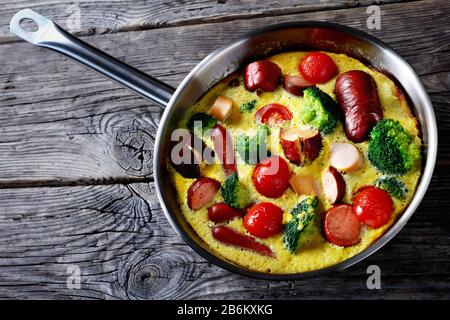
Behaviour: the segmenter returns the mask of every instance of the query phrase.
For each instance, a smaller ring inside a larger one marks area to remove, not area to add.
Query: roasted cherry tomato
[[[249,233],[254,236],[261,238],[266,238],[279,233],[282,231],[282,225],[283,213],[282,209],[275,205],[269,202],[263,202],[252,206],[248,211],[244,218],[244,226]]]
[[[372,228],[377,228],[387,223],[392,215],[393,207],[393,203],[389,194],[384,190],[374,187],[363,188],[357,195],[354,200],[354,211],[361,222]]]
[[[271,126],[280,124],[281,123],[292,119],[292,114],[290,110],[286,107],[280,104],[275,103],[271,103],[259,109],[255,114],[255,122],[260,123],[266,124]]]
[[[338,69],[334,61],[326,54],[319,52],[311,52],[302,59],[299,64],[299,71],[303,78],[308,81],[312,83],[324,83],[328,81],[334,77],[338,73]]]
[[[256,189],[259,193],[267,197],[272,198],[277,198],[281,196],[289,186],[289,181],[290,173],[288,165],[285,160],[278,156],[272,156],[258,163],[253,174],[253,182]]]

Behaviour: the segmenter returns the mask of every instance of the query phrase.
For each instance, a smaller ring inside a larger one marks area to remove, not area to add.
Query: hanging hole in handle
[[[38,25],[33,19],[27,18],[22,18],[19,22],[20,27],[24,30],[28,32],[36,32],[39,30],[39,26]]]
[[[29,9],[23,9],[15,14],[12,18],[10,24],[10,32],[27,41],[33,44],[38,45],[42,39],[45,35],[46,30],[53,25],[52,21],[41,15]]]

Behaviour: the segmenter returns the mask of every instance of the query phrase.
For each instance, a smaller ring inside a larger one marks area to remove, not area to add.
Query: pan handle
[[[133,68],[84,42],[73,36],[49,19],[29,9],[24,9],[15,14],[10,23],[10,32],[37,46],[48,48],[63,54],[75,60],[122,85],[144,97],[149,99],[162,107],[166,106],[174,92],[174,88]],[[34,21],[38,27],[38,31],[28,31],[21,27],[21,22],[27,19]]]

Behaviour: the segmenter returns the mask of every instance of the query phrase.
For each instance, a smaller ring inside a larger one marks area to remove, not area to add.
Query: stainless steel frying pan
[[[379,249],[391,239],[401,230],[417,208],[425,193],[430,182],[435,164],[437,149],[437,127],[434,112],[428,96],[418,77],[408,63],[381,41],[363,32],[334,23],[322,22],[301,22],[281,24],[258,30],[243,36],[210,54],[192,70],[176,90],[165,84],[117,60],[72,36],[50,20],[26,8],[18,13],[11,19],[10,28],[12,33],[35,45],[51,49],[69,57],[100,73],[165,108],[157,134],[154,153],[154,177],[159,200],[167,218],[180,236],[197,252],[210,261],[228,270],[256,278],[287,280],[316,276],[330,271],[344,269],[364,259]],[[174,187],[171,183],[166,168],[166,162],[171,132],[176,128],[178,120],[205,92],[221,79],[239,68],[246,62],[283,51],[301,49],[315,49],[343,53],[359,59],[392,76],[404,90],[417,117],[421,126],[424,144],[423,173],[414,198],[399,220],[380,238],[368,248],[356,256],[328,268],[304,273],[279,275],[252,271],[232,263],[212,253],[207,246],[192,229],[184,218],[177,203]],[[20,25],[23,19],[33,20],[38,25],[38,30],[34,32],[25,31]]]

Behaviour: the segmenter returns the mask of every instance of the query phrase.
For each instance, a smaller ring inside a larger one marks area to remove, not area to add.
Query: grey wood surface
[[[7,1],[3,0],[0,9],[0,42],[17,41],[8,32],[9,21],[13,14],[22,8],[29,8],[39,12],[78,35],[102,34],[159,28],[174,26],[228,21],[239,19],[245,19],[263,16],[284,15],[303,12],[337,9],[360,6],[366,6],[376,3],[391,3],[402,2],[402,0],[304,0],[300,1],[292,0],[263,1],[193,0],[174,1],[160,0],[81,0],[77,1],[65,0],[37,0],[33,1],[25,0]],[[81,23],[76,23],[74,19],[79,12],[81,16]]]
[[[258,2],[190,2],[80,1],[82,27],[73,33],[84,35],[83,39],[134,66],[174,86],[209,52],[245,32],[273,23],[302,20],[326,20],[342,23],[367,31],[390,44],[415,68],[430,94],[438,119],[440,139],[438,162],[431,186],[420,208],[400,234],[385,247],[365,261],[345,271],[310,280],[282,282],[257,281],[232,274],[208,263],[194,252],[174,233],[162,213],[152,185],[152,151],[155,133],[161,114],[159,108],[59,55],[19,41],[8,34],[6,27],[13,13],[25,7],[30,7],[53,18],[64,26],[70,1],[18,1],[2,3],[0,7],[0,262],[0,298],[104,298],[108,299],[207,298],[223,299],[232,298],[448,298],[450,290],[450,225],[447,210],[450,200],[444,195],[450,191],[450,143],[446,137],[450,130],[449,95],[450,81],[450,20],[450,4],[443,0],[404,2],[382,1],[382,30],[366,30],[366,7],[373,1],[303,1],[280,1],[271,6]],[[372,264],[380,265],[382,272],[382,290],[367,290],[366,285],[366,267]],[[68,289],[67,284],[67,267],[79,266],[82,278],[81,289]]]

